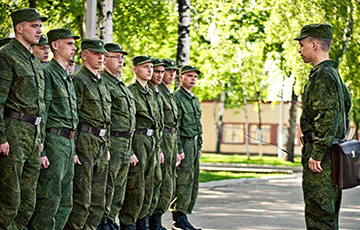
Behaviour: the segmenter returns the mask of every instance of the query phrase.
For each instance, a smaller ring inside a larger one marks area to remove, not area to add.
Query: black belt
[[[174,127],[170,128],[166,128],[165,126],[164,131],[164,133],[169,133],[174,134],[176,132],[176,128]]]
[[[5,109],[4,114],[5,116],[9,117],[22,121],[30,123],[34,125],[40,125],[42,118],[43,117],[38,117],[31,115],[27,114],[23,114],[22,118],[21,115],[21,113],[8,109]]]
[[[75,135],[76,131],[76,130],[63,129],[51,128],[47,128],[46,131],[52,133],[63,136],[69,139],[73,139]]]
[[[154,136],[155,131],[152,129],[137,129],[139,130],[135,130],[135,134],[136,133],[148,136]]]
[[[102,137],[106,135],[107,131],[107,129],[101,129],[88,125],[80,123],[78,126],[78,129],[81,131],[93,134],[94,135],[96,135]]]
[[[304,135],[300,137],[300,140],[303,146],[304,145],[307,143],[313,143],[315,140],[315,133],[308,133],[304,134]]]
[[[125,138],[130,139],[132,135],[131,134],[130,132],[123,132],[115,131],[111,131],[110,134],[111,136],[116,137],[121,137]]]

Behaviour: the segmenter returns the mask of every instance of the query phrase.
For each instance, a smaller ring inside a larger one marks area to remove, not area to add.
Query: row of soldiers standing
[[[126,53],[119,44],[111,43],[105,44],[99,39],[83,39],[81,43],[83,66],[72,77],[69,73],[69,65],[76,50],[75,41],[80,38],[65,28],[50,30],[47,34],[49,46],[55,57],[43,68],[31,48],[39,43],[42,23],[48,19],[41,16],[36,9],[26,8],[11,13],[16,36],[0,49],[0,230],[27,229],[136,229],[164,229],[161,224],[161,217],[170,207],[173,215],[173,229],[195,229],[188,220],[186,215],[192,212],[197,197],[199,176],[199,158],[202,140],[201,112],[198,99],[191,91],[200,72],[196,67],[188,65],[179,69],[180,87],[174,94],[169,86],[173,83],[177,68],[171,59],[154,59],[147,55],[137,56],[132,59],[135,82],[127,88],[121,80]],[[114,221],[118,215],[121,227]]]

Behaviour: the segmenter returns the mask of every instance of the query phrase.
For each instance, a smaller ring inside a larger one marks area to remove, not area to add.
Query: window
[[[261,130],[261,132],[258,128],[258,125],[251,125],[250,128],[250,136],[262,141],[269,142],[271,141],[271,126],[269,125],[262,125]],[[254,144],[258,144],[258,141],[251,138],[250,139],[250,143]]]
[[[222,142],[227,143],[243,143],[244,141],[244,125],[242,124],[223,124],[222,137]]]

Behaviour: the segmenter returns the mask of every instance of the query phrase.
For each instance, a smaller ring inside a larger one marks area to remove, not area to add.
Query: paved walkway
[[[246,179],[232,180],[217,182],[202,183],[197,203],[194,212],[189,218],[193,224],[200,227],[204,230],[211,230],[215,229],[228,230],[295,230],[305,229],[304,215],[303,212],[304,207],[301,186],[301,174],[289,175],[272,179]],[[340,217],[340,230],[360,230],[360,188],[343,191],[343,199]],[[171,229],[171,217],[169,211],[164,217],[163,223],[166,228]]]

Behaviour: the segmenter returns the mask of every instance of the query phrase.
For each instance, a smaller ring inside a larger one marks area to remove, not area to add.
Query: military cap
[[[82,50],[90,49],[88,50],[95,52],[105,53],[107,52],[105,48],[104,49],[104,44],[102,40],[91,38],[86,38],[81,41],[81,46]]]
[[[180,75],[184,74],[191,71],[195,71],[198,75],[199,74],[202,72],[198,70],[195,66],[191,65],[186,65],[181,67],[179,73],[180,71]]]
[[[298,41],[309,36],[316,38],[321,38],[332,39],[332,29],[330,25],[326,24],[311,24],[304,26],[301,30],[301,34],[293,40],[298,40]]]
[[[145,63],[149,62],[153,62],[153,61],[150,56],[146,55],[141,55],[134,57],[132,60],[133,66],[135,66]]]
[[[47,17],[44,17],[40,15],[39,11],[35,8],[24,8],[11,13],[11,16],[13,23],[14,26],[22,22],[26,21],[31,22],[29,21],[34,21],[39,19],[43,22],[47,21]]]
[[[154,58],[152,59],[153,65],[154,67],[158,66],[162,66],[166,67],[167,66],[164,62],[163,59],[158,58]]]
[[[163,61],[166,65],[165,69],[168,70],[174,69],[178,69],[176,65],[175,61],[174,61],[170,59],[163,59]]]
[[[7,44],[11,41],[11,38],[3,38],[1,39],[0,40],[0,47],[1,47]]]
[[[48,45],[49,43],[45,35],[42,34],[40,37],[38,44],[34,44],[38,46]]]
[[[49,31],[47,34],[49,41],[49,43],[53,43],[52,42],[57,40],[60,39],[74,38],[76,40],[80,38],[79,36],[73,34],[71,30],[72,29],[64,28],[57,28],[59,29],[54,29]]]
[[[106,43],[104,47],[108,52],[120,52],[124,54],[124,55],[128,55],[128,53],[124,51],[122,46],[118,44],[114,43]]]

